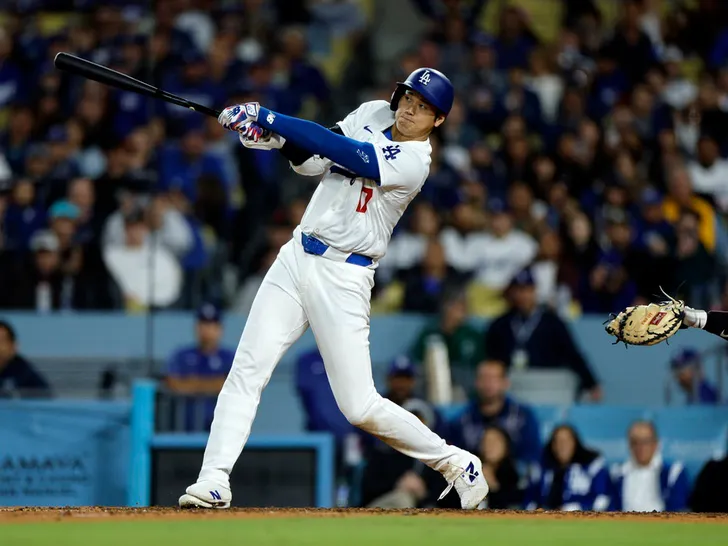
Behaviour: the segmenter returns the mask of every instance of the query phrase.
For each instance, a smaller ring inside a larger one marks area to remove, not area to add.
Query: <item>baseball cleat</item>
[[[230,507],[232,496],[230,489],[213,482],[207,481],[201,481],[190,486],[186,489],[186,493],[179,498],[179,504],[180,508],[196,508],[219,509],[225,509]]]
[[[448,467],[442,472],[444,477],[448,481],[448,485],[441,495],[438,500],[444,498],[454,486],[460,498],[462,509],[469,510],[476,509],[485,499],[489,491],[489,487],[483,475],[482,464],[479,458],[467,452],[452,462],[448,462]]]

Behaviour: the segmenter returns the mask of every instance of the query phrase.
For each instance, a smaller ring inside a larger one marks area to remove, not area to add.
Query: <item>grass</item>
[[[150,546],[204,544],[242,544],[254,546],[314,545],[319,546],[429,546],[464,546],[468,545],[489,546],[571,546],[672,546],[696,544],[703,546],[724,545],[728,543],[728,526],[721,524],[665,522],[512,519],[387,516],[364,516],[349,518],[308,518],[106,521],[64,521],[60,522],[0,524],[0,545],[5,546],[103,546]]]

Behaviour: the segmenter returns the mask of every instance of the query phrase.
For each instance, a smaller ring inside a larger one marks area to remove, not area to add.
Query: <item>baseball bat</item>
[[[160,89],[130,76],[90,61],[65,52],[59,52],[54,59],[54,64],[57,69],[71,73],[114,87],[158,99],[180,106],[217,118],[221,112]]]

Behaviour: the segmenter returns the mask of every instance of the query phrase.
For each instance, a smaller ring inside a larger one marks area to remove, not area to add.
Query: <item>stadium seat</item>
[[[553,429],[558,422],[563,422],[568,408],[564,406],[548,405],[533,405],[531,407],[539,424],[540,438],[545,445]]]
[[[699,471],[708,459],[725,457],[728,441],[728,407],[696,406],[686,407],[666,407],[656,411],[654,421],[661,441],[663,455],[667,458],[683,462],[691,479],[694,480]]]
[[[616,462],[622,460],[628,456],[628,448],[626,439],[628,429],[632,422],[649,417],[649,412],[643,408],[632,407],[589,405],[574,405],[567,411],[566,422],[574,426],[585,445],[601,452],[608,462]]]
[[[526,404],[565,405],[575,403],[578,384],[578,379],[573,372],[567,369],[529,369],[527,370],[514,370],[509,374],[511,385],[511,393],[518,400]]]

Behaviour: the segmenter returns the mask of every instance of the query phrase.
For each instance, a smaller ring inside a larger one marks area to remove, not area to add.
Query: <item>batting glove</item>
[[[258,102],[252,103],[239,104],[227,107],[222,111],[218,117],[218,122],[225,128],[232,131],[238,131],[245,123],[257,121],[260,106]]]
[[[281,149],[285,142],[285,138],[269,130],[263,128],[256,122],[248,122],[238,129],[239,135],[239,139],[246,148],[264,150]]]

